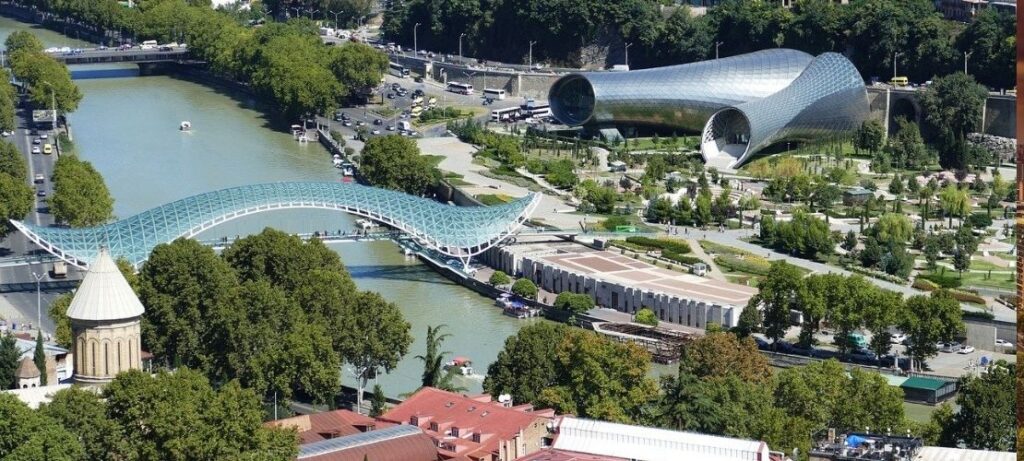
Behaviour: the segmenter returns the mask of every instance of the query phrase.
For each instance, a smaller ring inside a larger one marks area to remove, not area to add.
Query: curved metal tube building
[[[817,58],[800,51],[780,48],[696,63],[626,72],[593,72],[569,74],[556,81],[548,93],[553,116],[566,125],[603,129],[619,126],[645,126],[663,129],[702,133],[702,152],[708,162],[729,167],[736,166],[761,149],[788,136],[811,135],[857,127],[867,115],[868,107],[864,84],[855,68],[841,55],[829,52]],[[748,106],[758,101],[768,101],[762,105]]]

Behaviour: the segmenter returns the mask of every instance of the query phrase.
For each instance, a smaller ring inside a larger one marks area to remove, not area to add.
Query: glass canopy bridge
[[[165,204],[124,219],[100,226],[85,228],[41,227],[17,221],[11,223],[38,246],[72,265],[86,269],[97,255],[100,247],[105,246],[115,258],[122,257],[137,267],[146,260],[154,247],[182,237],[191,238],[217,225],[245,216],[266,211],[307,208],[336,210],[378,221],[405,233],[424,246],[468,264],[471,258],[499,244],[520,230],[540,202],[540,194],[532,194],[500,206],[460,207],[445,205],[432,200],[383,189],[342,182],[281,182],[241,186],[204,193]]]

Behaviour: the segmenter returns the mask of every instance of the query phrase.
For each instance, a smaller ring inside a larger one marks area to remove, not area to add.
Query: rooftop
[[[377,426],[377,422],[372,418],[344,409],[291,417],[263,423],[269,427],[295,428],[300,439],[300,443],[304,444],[358,434],[372,430]]]
[[[555,254],[537,256],[538,260],[598,279],[683,298],[696,299],[736,306],[745,306],[751,297],[756,294],[756,289],[743,285],[706,278],[657,267],[650,264],[611,252],[594,250],[579,246],[562,248],[572,248],[572,252],[561,250]]]
[[[583,419],[565,415],[559,422],[553,447],[558,450],[649,461],[691,460],[714,461],[748,461],[754,459],[769,459],[768,447],[764,442],[677,431]]]
[[[16,378],[21,379],[28,379],[40,377],[42,374],[31,358],[26,357],[20,360],[16,373]]]
[[[548,448],[535,453],[518,458],[513,461],[630,461],[630,458],[613,457],[602,455],[588,454]]]
[[[437,461],[437,451],[432,440],[417,427],[406,425],[399,425],[383,429],[335,438],[307,444],[300,446],[297,459],[312,461],[363,461],[367,459],[375,461]]]
[[[502,441],[507,441],[517,436],[521,430],[540,422],[545,423],[554,416],[553,410],[534,411],[532,405],[508,407],[501,403],[493,401],[489,395],[466,396],[428,387],[421,390],[377,419],[386,422],[415,425],[420,428],[438,443],[443,455],[473,457],[495,452]]]
[[[75,295],[67,311],[67,316],[73,320],[96,321],[129,319],[141,316],[145,309],[112,258],[107,250],[101,247],[95,261],[90,267]]]
[[[930,390],[937,390],[949,384],[950,382],[938,379],[915,376],[916,377],[911,377],[904,381],[900,386],[910,388]]]

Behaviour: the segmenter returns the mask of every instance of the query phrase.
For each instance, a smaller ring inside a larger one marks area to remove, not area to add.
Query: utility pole
[[[418,55],[418,45],[417,28],[422,24],[420,23],[416,23],[414,26],[414,56]]]
[[[459,53],[460,63],[463,59],[463,55],[462,40],[465,35],[466,37],[466,33],[462,33],[459,37],[459,41],[458,43],[459,49]]]
[[[629,47],[633,44],[631,43],[626,43],[625,46],[625,64],[628,70],[629,66],[629,57],[628,53]]]
[[[536,45],[536,41],[531,41],[529,42],[528,65],[528,73],[532,68],[532,48],[535,43]]]
[[[973,51],[971,52],[964,52],[964,71],[965,75],[968,74],[968,62],[970,57],[973,53]]]
[[[37,326],[37,330],[41,331],[41,295],[40,286],[42,278],[45,277],[45,273],[39,273],[33,272],[32,274],[36,281],[37,291],[37,320],[38,322]]]
[[[725,42],[719,41],[715,43],[715,58],[716,60],[719,59],[719,47]]]
[[[897,76],[897,60],[898,56],[902,55],[903,53],[898,52],[894,52],[893,63],[893,78],[894,80]]]

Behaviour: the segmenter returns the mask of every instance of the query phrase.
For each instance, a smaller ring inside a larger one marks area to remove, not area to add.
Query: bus
[[[408,69],[401,65],[396,63],[390,63],[389,69],[389,73],[394,76],[401,78],[405,78],[409,77],[410,73]]]
[[[466,95],[470,95],[474,94],[474,89],[472,85],[467,83],[449,82],[447,86],[447,90],[454,93],[462,94]]]
[[[414,117],[418,117],[422,112],[423,111],[422,107],[423,106],[415,105],[411,107],[410,112],[411,116]]]
[[[485,98],[495,100],[504,100],[506,96],[506,93],[504,89],[484,89],[483,94]]]
[[[891,85],[899,87],[906,87],[909,83],[908,78],[904,76],[894,76],[890,83]]]
[[[517,119],[519,115],[520,109],[519,107],[509,107],[511,108],[497,109],[491,111],[491,122],[506,121],[511,121]]]
[[[546,104],[539,105],[533,104],[528,104],[520,107],[520,116],[523,118],[541,118],[550,116],[551,114],[550,106]]]

